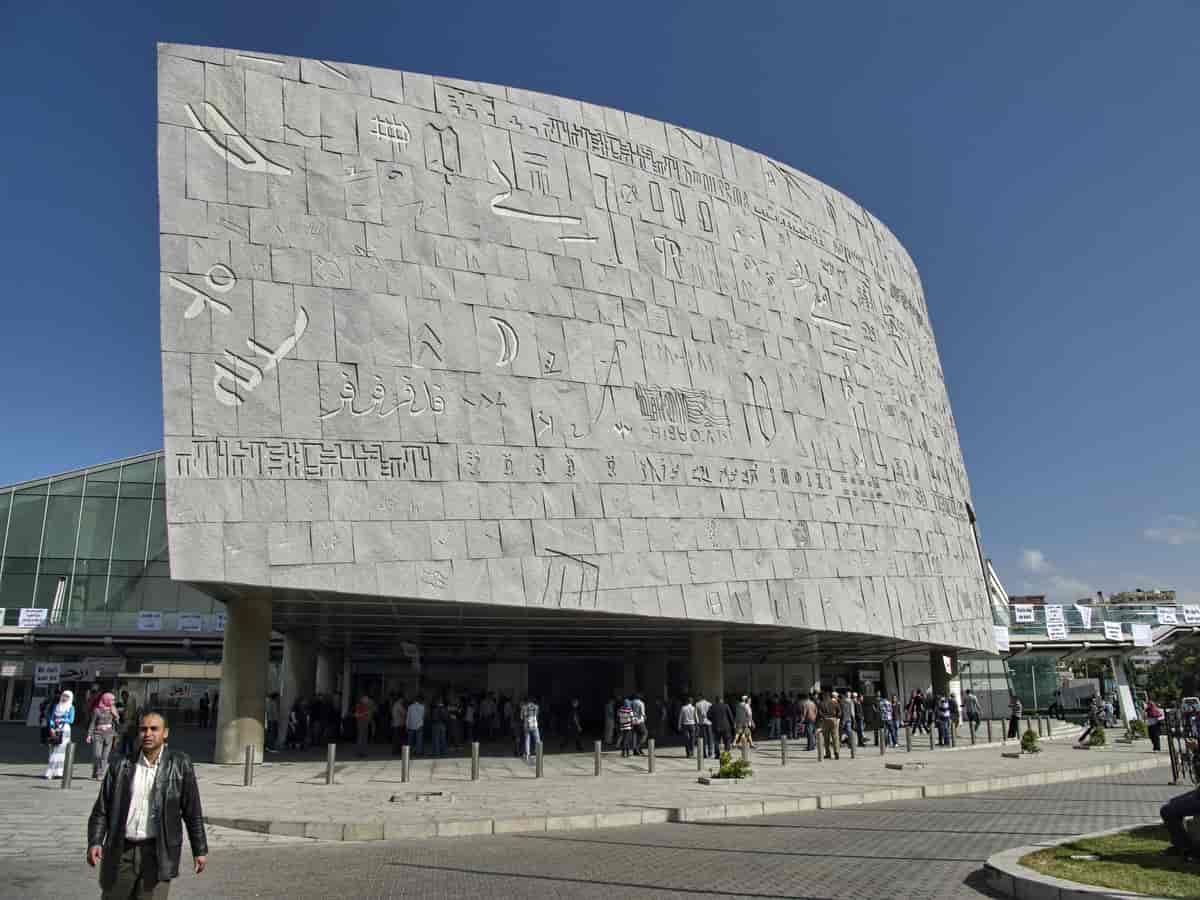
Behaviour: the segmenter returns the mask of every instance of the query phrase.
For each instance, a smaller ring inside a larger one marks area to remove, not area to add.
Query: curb
[[[1163,760],[1151,758],[1088,767],[914,787],[884,789],[840,794],[720,803],[709,805],[558,816],[505,817],[418,823],[363,822],[357,823],[285,821],[205,816],[207,824],[260,833],[334,841],[412,840],[439,837],[460,837],[583,830],[669,823],[684,823],[765,816],[904,800],[928,799],[1066,782],[1146,770],[1165,764]]]
[[[984,866],[988,886],[995,891],[1014,900],[1136,900],[1164,900],[1155,896],[1083,884],[1043,874],[1020,864],[1019,860],[1029,853],[1085,838],[1100,837],[1118,833],[1147,824],[1159,824],[1157,820],[1148,819],[1133,824],[1091,833],[1057,838],[996,853],[988,858]]]

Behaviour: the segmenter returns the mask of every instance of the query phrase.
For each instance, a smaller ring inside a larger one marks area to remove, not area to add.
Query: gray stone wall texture
[[[584,609],[683,619],[829,629],[994,650],[990,614],[965,504],[969,488],[917,270],[893,234],[857,203],[799,171],[734,144],[635,114],[509,87],[340,63],[203,47],[159,45],[158,156],[161,245],[161,334],[171,567],[175,579],[435,600]]]

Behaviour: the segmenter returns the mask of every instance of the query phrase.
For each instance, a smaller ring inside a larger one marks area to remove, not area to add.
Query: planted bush
[[[1040,752],[1041,748],[1039,742],[1039,738],[1036,732],[1032,728],[1028,728],[1023,734],[1021,738],[1021,746],[1022,752],[1029,753],[1035,753]]]
[[[718,778],[742,779],[752,774],[751,767],[749,761],[739,758],[734,760],[729,751],[723,751],[720,755],[720,767],[717,774]]]
[[[1100,747],[1106,745],[1107,741],[1106,733],[1103,727],[1097,726],[1091,733],[1088,738],[1088,745],[1092,747]]]

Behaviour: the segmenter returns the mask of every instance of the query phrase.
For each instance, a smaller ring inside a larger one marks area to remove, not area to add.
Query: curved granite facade
[[[162,355],[171,569],[177,579],[369,595],[608,611],[693,620],[735,621],[886,635],[963,647],[992,648],[991,617],[966,508],[968,484],[917,271],[892,233],[858,204],[801,172],[729,142],[629,113],[523,90],[340,63],[166,44],[158,48]]]

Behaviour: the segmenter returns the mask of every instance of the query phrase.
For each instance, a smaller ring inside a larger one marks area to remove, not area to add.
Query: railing
[[[1158,607],[1151,605],[1092,606],[1090,627],[1085,627],[1082,615],[1074,605],[1062,605],[1064,621],[1068,634],[1074,636],[1093,635],[1103,639],[1105,622],[1118,622],[1122,624],[1146,624],[1153,628],[1172,627],[1160,625],[1157,616]],[[1015,612],[1010,604],[1009,617],[1010,638],[1031,637],[1046,638],[1045,606],[1032,606],[1034,622],[1017,622]],[[1185,624],[1183,609],[1175,607],[1179,626]],[[1124,638],[1129,639],[1129,631],[1125,629]]]

